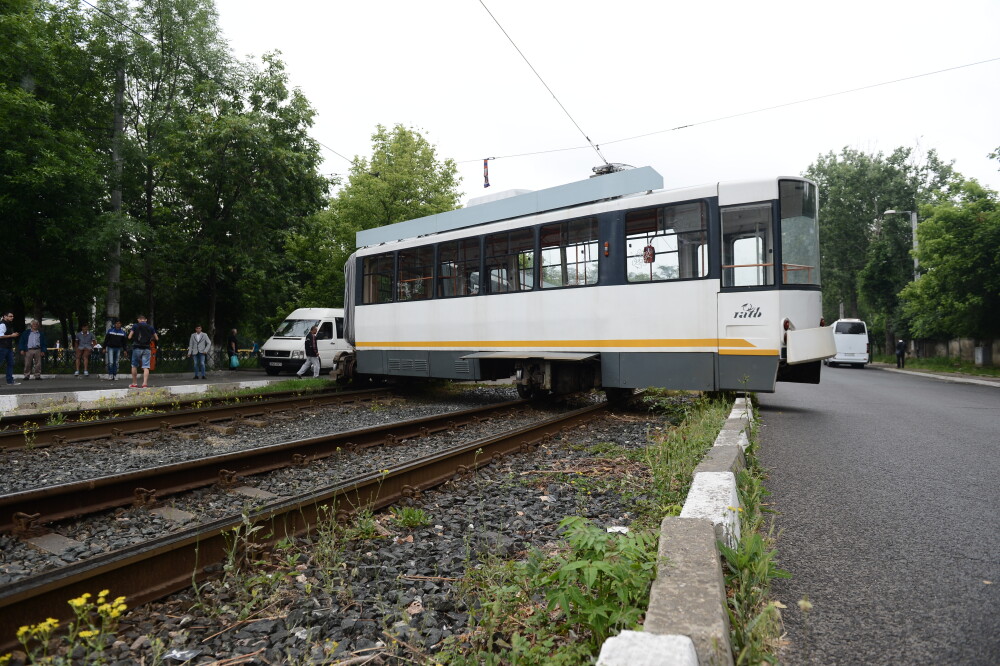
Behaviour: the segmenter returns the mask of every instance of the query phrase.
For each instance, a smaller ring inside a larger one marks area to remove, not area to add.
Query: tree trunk
[[[105,330],[110,329],[115,320],[120,318],[120,292],[121,252],[120,219],[122,208],[122,197],[121,182],[123,166],[120,148],[123,131],[123,122],[124,70],[119,68],[116,75],[115,108],[112,147],[113,173],[113,184],[111,194],[111,205],[114,218],[112,223],[116,228],[116,236],[110,251],[108,271],[108,283],[105,313]]]
[[[215,268],[210,271],[208,278],[208,333],[209,337],[213,342],[213,349],[223,347],[220,340],[216,346],[216,336],[217,282]],[[210,367],[215,368],[215,361],[218,356],[218,353],[212,353],[208,360]]]

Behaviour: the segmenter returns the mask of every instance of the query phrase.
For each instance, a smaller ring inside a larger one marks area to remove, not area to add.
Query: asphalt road
[[[776,394],[759,394],[762,432],[760,457],[769,474],[767,484],[776,518],[780,562],[794,577],[773,583],[774,596],[788,607],[783,611],[787,645],[779,655],[784,664],[1000,664],[1000,387],[958,384],[875,369],[824,368],[820,386],[779,383]],[[807,597],[813,608],[804,614],[796,602]]]

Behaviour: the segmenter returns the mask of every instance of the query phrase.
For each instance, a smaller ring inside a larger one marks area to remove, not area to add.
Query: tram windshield
[[[820,285],[820,253],[817,214],[817,189],[814,184],[801,181],[785,180],[779,182],[781,245],[781,279],[784,284]]]

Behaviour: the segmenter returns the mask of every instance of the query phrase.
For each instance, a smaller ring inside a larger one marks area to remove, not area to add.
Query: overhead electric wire
[[[482,6],[515,49],[556,102],[577,129],[581,133],[604,163],[609,164],[601,153],[598,146],[594,144],[559,99],[514,41],[489,9],[483,0],[479,0]]]
[[[1000,61],[1000,57],[988,59],[905,77],[798,100],[695,122],[633,136],[602,142],[598,145],[606,145],[639,139],[655,135],[722,121],[834,97],[899,83],[993,62]],[[576,146],[532,152],[507,155],[498,155],[493,159],[500,159],[521,157],[585,149],[591,146]],[[475,159],[458,161],[459,164],[469,163],[480,161]]]

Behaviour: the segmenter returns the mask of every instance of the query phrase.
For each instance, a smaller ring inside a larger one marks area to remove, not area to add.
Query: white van
[[[838,364],[847,364],[863,368],[870,360],[870,345],[866,323],[859,319],[841,319],[834,322],[833,326],[835,343],[837,351],[836,355],[826,360],[827,364],[831,366]]]
[[[268,375],[277,375],[282,371],[297,372],[305,362],[305,337],[314,325],[319,327],[317,343],[322,371],[331,370],[331,376],[335,378],[342,376],[347,369],[342,361],[353,352],[352,348],[343,338],[344,313],[342,309],[326,308],[301,308],[295,310],[287,316],[261,348],[261,364]]]

